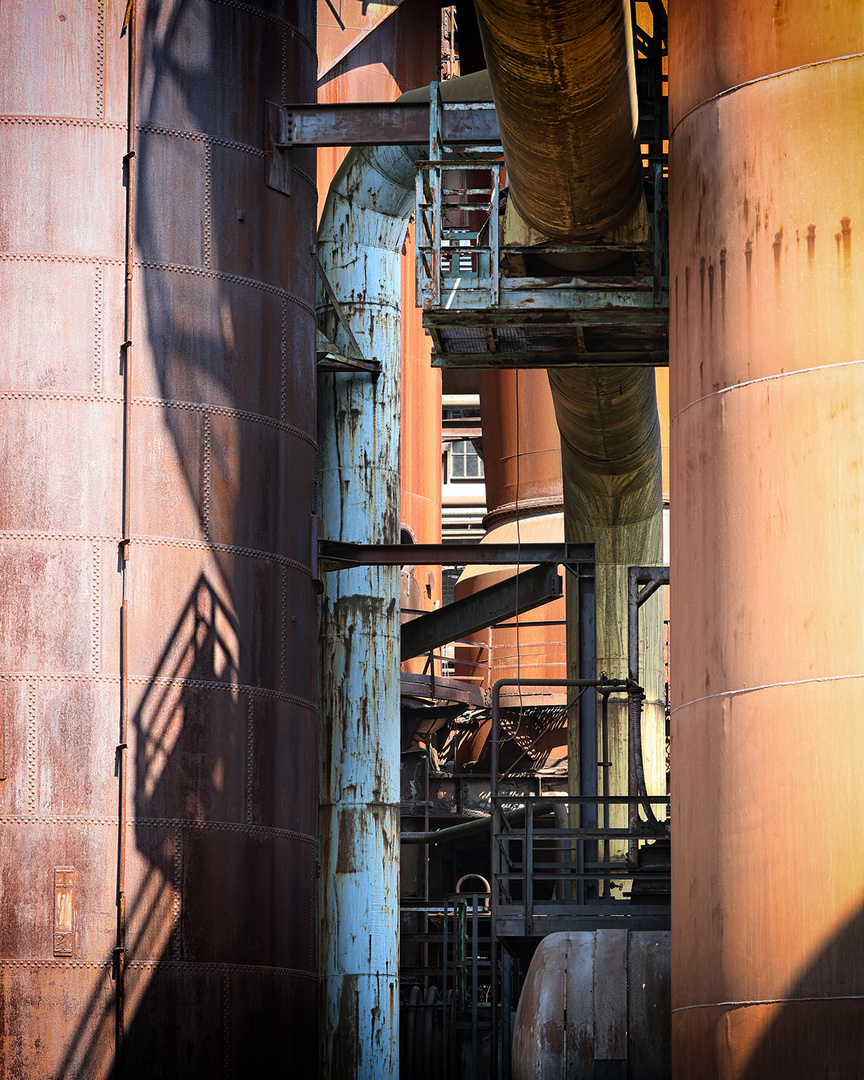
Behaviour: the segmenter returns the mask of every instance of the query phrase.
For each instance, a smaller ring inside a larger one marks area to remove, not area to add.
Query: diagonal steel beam
[[[555,564],[542,564],[462,599],[403,624],[401,639],[401,657],[403,661],[433,650],[446,643],[463,638],[480,630],[530,610],[562,595],[563,585]]]

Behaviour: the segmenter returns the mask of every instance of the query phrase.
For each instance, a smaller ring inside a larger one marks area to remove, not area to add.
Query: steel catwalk
[[[862,149],[864,111],[864,21],[858,0],[821,5],[724,0],[711,5],[684,1],[670,7],[671,410],[673,538],[672,563],[673,772],[676,839],[673,854],[673,1060],[675,1080],[767,1080],[820,1076],[858,1078],[864,1054],[864,916],[859,825],[864,809],[860,775],[864,746],[860,691],[864,661],[860,593],[864,561],[862,500],[864,279],[858,235],[864,216]]]
[[[0,10],[0,139],[4,164],[0,202],[0,262],[7,324],[0,345],[0,404],[4,447],[0,503],[0,683],[3,695],[0,841],[4,855],[0,941],[0,1077],[244,1077],[283,1057],[299,1077],[314,1075],[317,1002],[315,924],[317,698],[310,532],[315,466],[313,278],[309,249],[314,239],[314,161],[297,154],[291,198],[265,187],[264,101],[311,97],[315,75],[314,23],[302,4],[136,3],[124,37],[125,0],[84,0],[70,5],[12,0]]]

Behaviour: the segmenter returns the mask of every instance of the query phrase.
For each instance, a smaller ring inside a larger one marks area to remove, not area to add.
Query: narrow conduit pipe
[[[642,176],[638,142],[635,78],[629,3],[619,0],[475,0],[507,165],[511,199],[524,221],[548,238],[584,242],[597,240],[620,226],[638,235],[642,210]],[[549,376],[561,436],[566,540],[595,543],[597,564],[597,666],[614,678],[627,676],[627,566],[658,564],[662,558],[662,491],[660,433],[653,372],[647,369],[599,367],[550,371]],[[644,612],[642,649],[647,696],[646,723],[652,787],[665,778],[662,678],[662,610],[656,601]],[[610,707],[613,790],[628,787],[626,705]],[[598,269],[604,257],[590,254],[581,269]],[[570,731],[571,755],[577,752],[577,732]],[[568,604],[570,626],[575,626],[575,612]]]
[[[399,572],[397,567],[361,567],[328,576],[321,606],[321,692],[322,736],[320,813],[322,888],[320,949],[323,981],[321,1076],[345,1080],[378,1080],[398,1076],[400,662],[399,658]],[[319,513],[327,538],[366,543],[398,543],[400,520],[400,337],[401,251],[414,202],[415,163],[428,153],[423,147],[367,147],[351,149],[331,184],[319,226],[317,254],[361,349],[381,361],[381,376],[334,374],[319,393]],[[444,100],[490,100],[485,72],[443,84]],[[347,346],[345,335],[335,319],[325,327],[332,341]],[[428,88],[404,94],[401,100],[427,100]],[[320,291],[319,314],[333,319]]]

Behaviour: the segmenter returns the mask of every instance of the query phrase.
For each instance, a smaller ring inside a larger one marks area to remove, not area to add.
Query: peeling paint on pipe
[[[400,763],[399,567],[363,567],[328,575],[321,610],[321,678],[322,746],[321,801],[322,871],[321,952],[324,1004],[321,1044],[322,1076],[340,1080],[376,1080],[398,1076],[399,767]],[[428,152],[422,147],[352,148],[332,182],[319,225],[318,256],[364,355],[381,360],[380,377],[334,375],[319,397],[319,510],[326,538],[348,542],[398,543],[400,520],[399,440],[401,251],[414,202],[416,162]],[[484,80],[470,77],[446,83],[446,97],[487,90]],[[345,338],[335,320],[325,329],[338,346]],[[403,100],[428,99],[429,89],[403,94]]]

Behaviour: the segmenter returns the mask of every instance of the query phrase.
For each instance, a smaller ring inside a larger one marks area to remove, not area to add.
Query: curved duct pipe
[[[525,222],[549,238],[586,242],[607,236],[617,228],[637,236],[645,220],[637,126],[634,64],[629,3],[618,0],[475,0],[510,181],[510,199]],[[662,559],[662,490],[660,440],[653,371],[639,368],[598,368],[552,370],[549,375],[562,442],[566,539],[596,544],[598,669],[613,677],[626,677],[627,565],[658,564]],[[642,614],[644,674],[649,705],[646,719],[649,772],[656,786],[665,778],[665,721],[662,703],[662,608],[658,597],[647,602]],[[611,790],[628,789],[628,723],[626,706],[610,707]],[[576,732],[571,732],[572,778],[578,777]],[[589,255],[579,269],[598,268],[604,257]]]
[[[322,734],[320,820],[322,852],[321,957],[323,981],[322,1075],[347,1080],[398,1076],[399,810],[400,715],[399,710],[399,568],[362,567],[327,576],[321,609],[321,694]],[[414,200],[415,162],[427,153],[422,147],[364,147],[351,150],[331,184],[318,231],[318,256],[364,355],[381,360],[381,376],[335,374],[319,396],[319,512],[326,537],[368,543],[396,543],[399,537],[400,295],[401,250]],[[481,73],[444,84],[441,95],[448,100],[489,100],[488,82]],[[347,349],[345,333],[335,322],[327,327],[328,337]],[[402,100],[425,99],[427,88],[404,95]],[[319,292],[319,311],[331,316]]]
[[[643,186],[641,165],[635,140],[637,111],[630,12],[627,0],[474,0],[507,164],[511,197],[523,218],[544,235],[586,241],[596,240],[631,217],[641,201]]]

